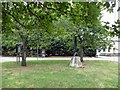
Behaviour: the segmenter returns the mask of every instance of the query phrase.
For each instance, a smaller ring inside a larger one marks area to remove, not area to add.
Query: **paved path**
[[[27,60],[66,60],[71,60],[71,57],[48,57],[42,58],[40,57],[37,59],[37,57],[27,57]],[[82,59],[87,60],[108,60],[118,62],[118,57],[109,57],[102,56],[98,57],[85,57]],[[16,57],[4,57],[0,56],[0,62],[5,62],[16,61]],[[119,59],[120,59],[120,58],[119,57]]]

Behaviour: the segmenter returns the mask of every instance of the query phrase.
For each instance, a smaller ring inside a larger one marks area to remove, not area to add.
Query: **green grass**
[[[28,61],[27,67],[23,67],[19,65],[18,65],[14,62],[8,62],[2,63],[2,87],[5,88],[117,88],[118,86],[118,63],[110,61],[85,61],[84,64],[85,68],[75,68],[69,67],[69,61]]]

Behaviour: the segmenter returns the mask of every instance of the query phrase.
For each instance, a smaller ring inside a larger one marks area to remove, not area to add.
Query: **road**
[[[67,60],[71,60],[71,57],[46,57],[44,58],[40,57],[37,59],[37,57],[27,57],[27,60]],[[118,62],[118,59],[120,59],[120,58],[116,57],[110,57],[100,56],[98,57],[85,57],[82,59],[87,60],[106,60]],[[0,62],[5,62],[16,61],[16,57],[4,57],[0,56]],[[119,61],[120,61],[120,60],[119,60]]]

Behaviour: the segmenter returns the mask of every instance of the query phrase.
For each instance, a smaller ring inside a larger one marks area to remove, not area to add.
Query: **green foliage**
[[[111,33],[114,37],[115,35],[118,36],[120,39],[120,20],[118,20],[115,22],[116,23],[112,25],[112,29]]]
[[[100,8],[98,8],[95,2],[90,2],[92,3],[86,2],[80,2],[78,3],[73,3],[73,7],[72,5],[70,15],[72,21],[73,21],[74,24],[76,24],[86,27],[95,27],[99,24],[99,20],[98,20],[100,13],[101,9],[100,11]]]
[[[2,34],[2,46],[11,47],[15,47],[16,43],[19,42],[19,39],[17,35],[15,34],[10,35]]]
[[[105,2],[104,6],[105,6],[108,12],[112,13],[114,8],[116,5],[116,1],[112,1],[114,2]]]
[[[24,37],[28,38],[29,37],[30,37],[31,32],[33,32],[35,30],[40,30],[41,28],[42,32],[46,32],[51,33],[52,31],[52,22],[53,20],[57,20],[58,17],[62,14],[68,12],[65,10],[69,7],[66,7],[70,4],[68,3],[64,3],[66,2],[61,3],[55,2],[56,3],[48,2],[50,3],[46,2],[43,3],[39,2],[38,4],[34,2],[5,2],[7,3],[2,3],[3,23],[3,32],[7,33],[6,34],[12,31],[12,32],[14,32],[13,29],[19,33],[21,39],[25,39]],[[65,6],[65,9],[63,9],[64,7],[62,6]],[[62,11],[64,13],[59,13]]]
[[[118,20],[114,23],[116,24],[112,24],[112,27],[109,22],[105,22],[105,23],[104,27],[109,30],[111,38],[112,37],[116,36],[120,37],[120,28],[119,30],[120,26],[120,20]]]
[[[69,18],[70,18],[68,22],[73,24],[71,28],[71,24],[67,25],[69,28],[69,25],[71,29],[70,29],[68,30],[74,34],[72,35],[76,35],[79,39],[79,43],[78,47],[82,46],[83,47],[90,46],[90,47],[95,49],[100,48],[107,47],[105,46],[110,45],[111,41],[108,39],[109,33],[101,24],[100,19],[101,13],[101,9],[103,8],[99,7],[100,5],[94,2],[90,3],[88,2],[84,2],[82,3],[73,3],[73,6],[71,8],[71,12]]]
[[[15,42],[19,42],[21,41],[26,42],[29,46],[35,48],[38,44],[41,48],[50,49],[50,47],[54,44],[58,42],[60,42],[64,43],[64,45],[68,50],[73,49],[73,35],[77,35],[79,39],[79,43],[78,48],[81,45],[85,47],[90,46],[95,49],[97,48],[101,48],[106,46],[108,42],[107,37],[109,34],[106,29],[103,28],[100,21],[101,10],[102,5],[101,3],[91,2],[74,2],[71,7],[70,2],[48,2],[40,3],[42,2],[37,3],[33,2],[5,2],[7,3],[2,3],[2,9],[3,16],[2,14],[3,22],[2,30],[3,32],[3,45],[6,46],[15,46]],[[70,47],[70,49],[67,48]]]
[[[116,36],[120,37],[120,29],[119,31],[120,25],[120,20],[115,21],[115,24],[112,25],[112,28],[109,24],[109,22],[105,22],[105,25],[106,29],[110,29],[111,36]],[[117,7],[116,5],[116,1],[112,1],[114,2],[106,2],[102,4],[104,7],[105,10],[106,8],[108,12],[113,13],[113,11],[114,7],[115,7],[119,8],[114,12],[119,12],[120,10],[119,4]],[[120,3],[118,2],[117,2],[118,4]]]

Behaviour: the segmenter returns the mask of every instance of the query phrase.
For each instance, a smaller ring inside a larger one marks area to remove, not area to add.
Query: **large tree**
[[[43,2],[45,3],[39,2],[20,2],[12,3],[8,2],[10,3],[3,3],[2,6],[3,12],[2,16],[3,20],[3,33],[7,34],[8,35],[10,34],[11,35],[15,34],[20,39],[15,39],[23,42],[23,47],[22,52],[23,50],[22,57],[22,66],[26,66],[26,50],[27,44],[32,43],[32,42],[40,44],[43,48],[44,46],[46,47],[50,45],[50,44],[48,41],[47,44],[40,43],[39,41],[42,41],[46,43],[43,39],[42,37],[44,37],[44,39],[50,39],[49,34],[54,33],[51,35],[58,36],[58,34],[63,34],[63,35],[62,39],[64,37],[68,37],[76,35],[79,39],[79,42],[81,61],[83,61],[83,47],[88,46],[97,48],[99,48],[95,46],[104,46],[106,45],[105,41],[107,41],[106,35],[108,35],[108,33],[106,29],[105,29],[101,26],[100,17],[99,18],[102,4],[100,3],[96,3],[90,2],[92,3],[86,2],[74,2],[71,6],[69,2],[62,2],[64,3],[58,2]],[[58,23],[62,23],[60,22],[59,22],[61,19],[61,15],[67,16],[63,19],[66,19],[65,23],[69,23],[67,27],[64,23],[64,27],[66,28],[66,30],[64,33],[60,33],[63,32],[60,30],[63,30],[64,32],[65,29],[59,26],[61,26],[62,25],[57,25],[56,22],[52,22],[57,20],[58,22]],[[69,32],[70,35],[67,36],[68,32]],[[57,31],[54,32],[55,29],[57,29]],[[59,30],[61,28],[63,29]]]
[[[108,38],[109,34],[108,30],[103,27],[100,21],[101,17],[101,12],[102,6],[95,2],[89,2],[91,3],[87,2],[79,2],[77,3],[73,3],[71,8],[70,11],[68,18],[68,23],[69,23],[71,22],[73,27],[68,29],[71,32],[73,32],[72,37],[76,36],[77,38],[78,36],[79,42],[79,46],[81,61],[83,61],[83,51],[84,47],[88,46],[89,47],[95,49],[105,48],[108,45],[110,45],[110,42]],[[69,24],[69,25],[66,26],[71,27],[71,25]]]
[[[56,3],[48,2],[16,2],[5,2],[7,3],[2,3],[2,17],[3,21],[2,26],[3,33],[6,33],[11,32],[13,34],[18,34],[22,42],[23,46],[22,51],[22,66],[26,66],[26,51],[27,45],[30,39],[29,38],[31,35],[31,31],[36,30],[42,30],[42,32],[48,32],[52,31],[51,25],[52,27],[52,22],[53,20],[57,20],[57,17],[61,16],[61,14],[67,14],[67,9],[69,5],[69,3],[64,3],[66,2],[61,3],[57,2]]]

